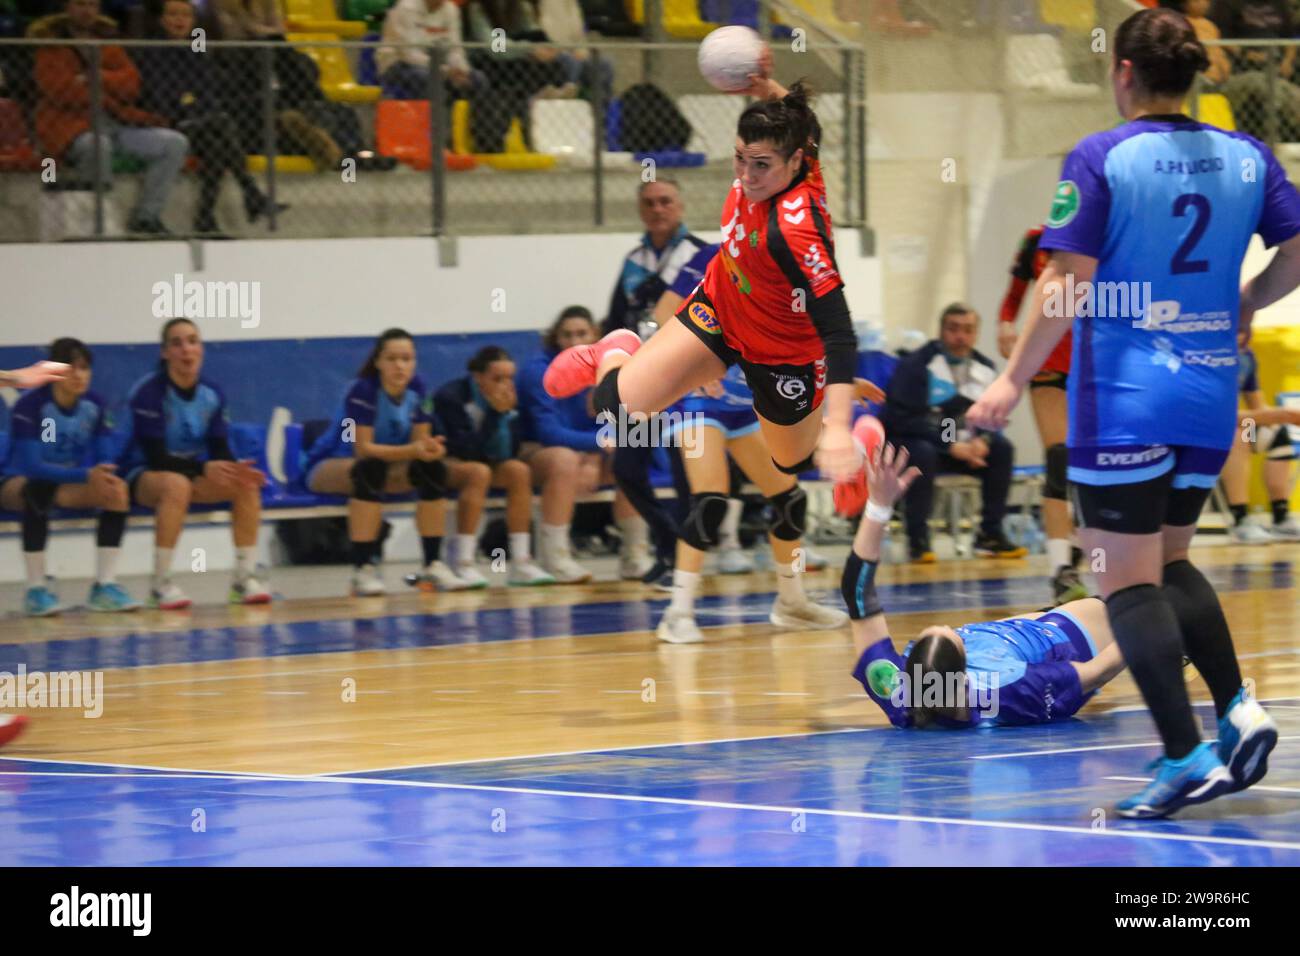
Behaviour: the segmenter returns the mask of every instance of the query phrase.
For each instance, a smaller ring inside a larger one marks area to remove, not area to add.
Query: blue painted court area
[[[1289,699],[1272,710],[1284,736],[1259,787],[1185,811],[1174,821],[1130,824],[1109,812],[1114,801],[1136,788],[1146,762],[1158,752],[1145,713],[1099,715],[1060,726],[984,732],[916,733],[879,729],[742,741],[654,747],[305,778],[172,772],[0,759],[0,865],[951,865],[955,866],[1120,865],[1300,865],[1300,705]]]

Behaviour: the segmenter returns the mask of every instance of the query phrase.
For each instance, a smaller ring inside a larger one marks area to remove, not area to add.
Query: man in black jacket
[[[934,480],[939,473],[969,474],[981,480],[983,504],[981,530],[975,542],[976,553],[1016,559],[1028,553],[1008,541],[1001,530],[1011,479],[1015,450],[1002,434],[967,427],[964,414],[997,376],[992,362],[974,348],[980,316],[966,304],[954,303],[945,308],[940,318],[940,337],[903,357],[891,379],[881,417],[888,440],[908,449],[912,463],[922,471],[905,500],[906,522],[911,560],[927,564],[936,560],[930,547],[928,521],[932,509]]]

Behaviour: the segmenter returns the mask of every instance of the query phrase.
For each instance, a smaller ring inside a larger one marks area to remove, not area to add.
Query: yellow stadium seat
[[[275,158],[275,169],[277,173],[304,174],[310,174],[316,172],[316,167],[311,158],[304,155],[287,155],[277,154]],[[260,154],[251,154],[246,156],[246,170],[251,174],[259,174],[265,172],[267,168],[267,156]]]
[[[343,47],[309,46],[297,46],[300,51],[313,59],[319,70],[319,84],[326,97],[336,102],[357,103],[374,103],[380,99],[381,87],[360,85],[355,80]],[[323,42],[338,39],[336,35],[321,33],[288,33],[285,38],[291,43]]]
[[[700,16],[696,0],[662,0],[664,30],[670,36],[683,39],[702,39],[722,24],[703,21]]]
[[[1200,94],[1197,101],[1197,119],[1201,122],[1229,131],[1236,131],[1234,115],[1229,101],[1222,93]],[[1188,115],[1192,115],[1189,102],[1184,108],[1184,112]]]
[[[452,139],[452,153],[459,155],[471,155],[473,151],[473,145],[470,137],[469,116],[469,104],[467,100],[460,99],[453,102],[451,113]]]
[[[348,21],[339,19],[333,0],[283,0],[284,17],[288,28],[293,31],[330,34],[351,39],[358,39],[364,35],[367,29],[366,23],[362,21]]]
[[[631,22],[637,25],[643,25],[645,20],[644,13],[644,5],[643,0],[624,0],[624,4],[625,10]]]
[[[1094,0],[1040,0],[1039,7],[1041,19],[1046,23],[1060,26],[1075,32],[1087,33],[1098,26],[1096,6]]]

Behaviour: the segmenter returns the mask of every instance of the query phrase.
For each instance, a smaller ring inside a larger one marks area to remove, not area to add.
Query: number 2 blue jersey
[[[1235,429],[1238,354],[1236,341],[1242,261],[1252,234],[1258,233],[1270,248],[1300,233],[1300,197],[1267,147],[1246,134],[1227,132],[1180,116],[1141,118],[1083,139],[1068,156],[1040,247],[1078,253],[1097,259],[1090,315],[1078,291],[1066,284],[1064,302],[1077,307],[1069,391],[1069,446],[1074,447],[1129,445],[1184,445],[1229,449]]]

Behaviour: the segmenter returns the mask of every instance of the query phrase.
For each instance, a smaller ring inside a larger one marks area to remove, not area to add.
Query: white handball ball
[[[748,77],[760,72],[760,60],[763,48],[763,40],[755,30],[745,26],[729,25],[714,30],[703,39],[698,50],[698,67],[705,80],[716,89],[725,92],[736,92],[746,89],[750,84]]]

